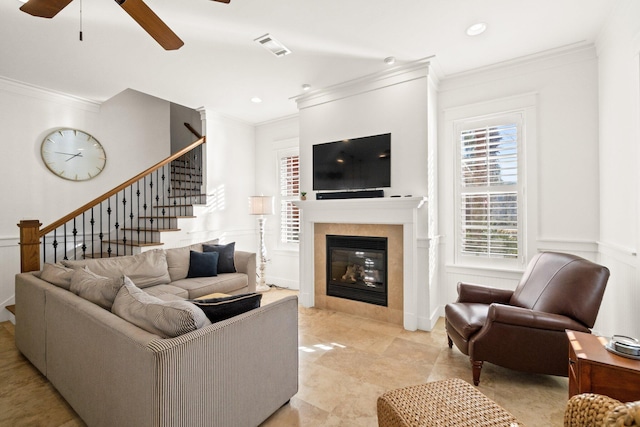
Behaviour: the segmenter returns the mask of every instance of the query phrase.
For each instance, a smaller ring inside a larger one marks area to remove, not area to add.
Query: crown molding
[[[478,68],[446,76],[441,80],[439,90],[443,91],[471,86],[491,80],[498,80],[516,75],[523,75],[563,66],[574,63],[597,59],[595,45],[583,41],[551,49]]]
[[[425,79],[430,76],[430,62],[435,56],[431,56],[422,59],[374,73],[358,78],[290,98],[296,102],[299,110],[326,103],[331,102],[406,82],[419,79]],[[436,78],[432,74],[430,78]]]
[[[57,103],[88,111],[93,112],[99,112],[102,103],[97,101],[84,98],[49,89],[0,76],[0,91],[11,93]]]

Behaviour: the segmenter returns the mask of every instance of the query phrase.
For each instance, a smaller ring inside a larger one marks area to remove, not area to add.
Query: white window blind
[[[280,158],[280,208],[280,217],[281,241],[284,243],[298,243],[299,239],[300,219],[299,210],[291,201],[299,199],[299,155],[289,155]]]
[[[460,134],[460,236],[460,254],[469,255],[511,259],[518,258],[520,245],[518,163],[519,131],[517,122],[490,126],[486,126],[462,130]]]

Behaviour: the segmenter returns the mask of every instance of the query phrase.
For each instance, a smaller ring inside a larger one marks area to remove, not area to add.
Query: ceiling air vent
[[[281,57],[291,53],[291,51],[287,48],[280,42],[267,33],[264,35],[254,40],[262,45],[266,49],[278,57]]]

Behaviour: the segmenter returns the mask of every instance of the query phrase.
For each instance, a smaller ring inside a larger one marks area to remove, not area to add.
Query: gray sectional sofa
[[[298,364],[297,297],[290,297],[171,338],[152,333],[65,288],[68,271],[59,266],[46,266],[41,272],[17,274],[16,279],[16,316],[15,337],[17,347],[47,378],[89,426],[221,426],[257,426],[297,393]],[[187,247],[156,251],[133,256],[71,262],[66,265],[75,269],[87,269],[97,274],[125,275],[146,293],[164,301],[179,301],[217,292],[235,294],[255,291],[255,254],[235,250],[236,273],[226,273],[211,277],[187,278],[190,250],[202,251],[202,243]]]

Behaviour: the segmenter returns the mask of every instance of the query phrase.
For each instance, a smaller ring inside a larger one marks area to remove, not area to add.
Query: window
[[[519,260],[522,256],[523,239],[522,226],[522,187],[520,167],[522,116],[517,114],[510,114],[478,120],[459,122],[457,127],[458,147],[458,201],[459,205],[458,216],[457,252],[460,257],[477,257],[510,260]]]
[[[299,243],[300,218],[299,209],[292,202],[299,199],[299,157],[296,153],[295,155],[284,155],[280,157],[279,172],[280,170],[280,234],[282,243]]]

